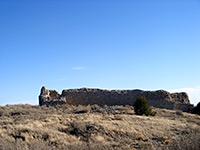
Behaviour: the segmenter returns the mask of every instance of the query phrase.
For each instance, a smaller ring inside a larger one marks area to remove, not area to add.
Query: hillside
[[[196,150],[200,149],[200,116],[179,111],[169,110],[165,109],[153,108],[157,113],[156,117],[139,116],[135,115],[132,106],[109,106],[99,107],[98,105],[86,106],[58,105],[55,107],[37,106],[25,105],[7,105],[9,106],[0,107],[0,150],[14,150],[12,149],[21,150],[52,150],[59,149],[68,150],[79,149],[83,150],[110,149],[127,150],[131,149],[158,150]]]

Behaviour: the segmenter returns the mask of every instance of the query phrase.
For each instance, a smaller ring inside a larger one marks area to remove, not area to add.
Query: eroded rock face
[[[60,97],[60,94],[55,90],[47,90],[44,85],[41,90],[41,92],[39,96],[39,104],[40,106],[45,105],[49,105],[53,106],[59,104],[66,104],[66,101]]]
[[[170,93],[166,91],[162,90],[154,91],[130,90],[111,90],[91,89],[87,88],[63,90],[61,96],[57,91],[53,90],[48,90],[47,91],[45,87],[42,87],[40,96],[39,97],[39,104],[42,105],[46,105],[67,104],[65,103],[72,105],[89,105],[96,104],[101,106],[106,105],[110,106],[115,105],[133,105],[137,97],[144,96],[148,101],[151,106],[159,108],[174,109],[178,109],[184,111],[189,111],[190,107],[192,106],[190,103],[187,93]]]

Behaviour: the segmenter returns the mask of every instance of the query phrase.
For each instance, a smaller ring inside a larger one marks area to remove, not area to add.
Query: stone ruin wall
[[[143,96],[147,99],[149,104],[154,107],[160,108],[164,108],[173,110],[175,109],[184,111],[188,112],[193,105],[191,105],[188,97],[187,93],[181,92],[183,93],[170,93],[166,91],[162,90],[154,91],[130,90],[111,90],[91,89],[87,88],[75,89],[63,90],[61,94],[54,90],[48,90],[44,87],[42,87],[40,96],[39,97],[39,104],[42,105],[49,105],[53,106],[59,104],[81,105],[96,104],[102,106],[106,105],[110,106],[115,105],[133,105],[133,104],[137,97]]]

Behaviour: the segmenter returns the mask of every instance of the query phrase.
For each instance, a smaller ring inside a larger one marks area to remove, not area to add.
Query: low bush
[[[181,110],[177,110],[176,113],[177,116],[183,116],[183,112]]]
[[[147,116],[151,116],[149,115],[154,116],[156,115],[156,112],[152,112],[152,111],[149,105],[147,100],[143,97],[138,97],[135,102],[133,106],[134,106],[134,108],[136,115],[143,115],[143,114]]]

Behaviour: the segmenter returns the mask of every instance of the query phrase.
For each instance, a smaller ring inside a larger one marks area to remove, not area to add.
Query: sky
[[[36,0],[32,1],[24,0],[0,0],[0,105],[24,103],[34,104],[38,104],[38,97],[41,88],[44,84],[47,89],[54,89],[61,93],[62,89],[68,89],[85,87],[89,88],[118,89],[167,90],[171,92],[188,92],[191,103],[196,105],[200,100],[200,0],[58,0]]]

